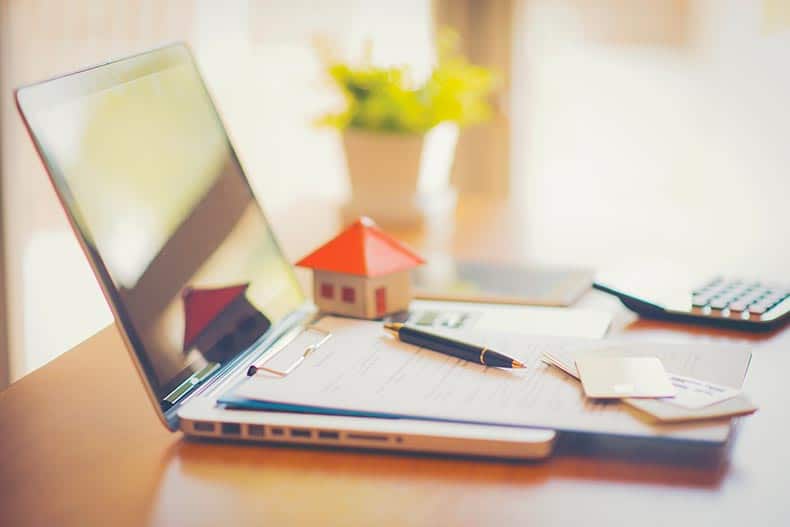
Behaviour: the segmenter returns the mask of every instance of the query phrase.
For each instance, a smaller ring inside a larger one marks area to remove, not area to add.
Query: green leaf
[[[373,131],[396,133],[423,133],[442,122],[451,121],[463,126],[483,122],[491,117],[491,109],[488,98],[497,84],[497,78],[491,70],[470,63],[458,52],[459,36],[451,30],[442,30],[438,39],[438,64],[422,86],[413,86],[409,79],[409,70],[405,67],[380,68],[370,65],[369,61],[358,67],[343,63],[332,63],[327,66],[328,76],[344,96],[346,106],[342,112],[325,114],[316,122],[320,125],[344,129],[348,127]]]

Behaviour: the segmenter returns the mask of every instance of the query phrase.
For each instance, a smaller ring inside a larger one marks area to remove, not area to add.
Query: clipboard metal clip
[[[280,377],[284,377],[290,374],[297,368],[313,353],[318,349],[332,337],[332,333],[326,331],[312,325],[296,335],[294,339],[279,350],[268,357],[260,364],[252,364],[246,372],[248,377],[251,377],[262,371]],[[275,357],[282,351],[288,348],[301,337],[307,336],[310,333],[315,333],[317,340],[308,344],[304,347],[301,355],[285,369],[279,369],[265,366],[267,363]]]

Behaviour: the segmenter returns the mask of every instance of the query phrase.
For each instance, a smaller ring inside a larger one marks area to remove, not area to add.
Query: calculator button
[[[757,303],[756,302],[755,306],[761,306],[765,308],[765,312],[773,308],[776,304],[775,302],[767,301],[762,301]]]
[[[729,298],[725,297],[718,297],[720,298],[713,299],[710,303],[711,308],[721,310],[728,306],[729,302]]]
[[[748,307],[748,309],[750,313],[757,315],[761,315],[765,313],[768,309],[769,308],[765,305],[761,303],[757,303],[752,305]]]
[[[774,293],[763,299],[763,302],[768,303],[770,303],[772,306],[777,304],[782,301],[785,297],[786,296],[782,293]]]
[[[750,290],[750,289],[744,286],[740,286],[733,291],[733,296],[737,298],[746,295]]]
[[[748,304],[740,300],[736,300],[736,301],[732,303],[729,305],[729,309],[734,312],[742,312],[747,310]]]
[[[414,324],[421,326],[432,326],[436,319],[439,315],[439,312],[433,311],[427,311],[421,314]]]
[[[466,316],[462,314],[452,314],[447,316],[442,320],[439,325],[450,328],[455,329],[461,327],[466,318]]]
[[[711,293],[713,289],[722,284],[723,282],[721,278],[715,278],[698,287],[693,290],[693,294],[702,293]]]
[[[757,301],[760,297],[760,293],[758,292],[752,292],[745,295],[738,299],[738,301],[743,303],[747,305],[751,304]]]
[[[706,295],[694,295],[692,298],[692,305],[696,307],[702,307],[706,305],[709,301],[710,297]]]

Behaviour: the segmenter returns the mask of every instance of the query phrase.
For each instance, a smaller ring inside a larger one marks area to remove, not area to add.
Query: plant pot
[[[343,208],[344,219],[348,221],[362,215],[369,216],[382,226],[400,227],[420,225],[428,218],[446,212],[454,207],[457,193],[450,185],[450,177],[458,135],[458,127],[452,123],[442,123],[424,134],[381,133],[350,129],[344,132],[343,141],[352,194],[350,201]]]

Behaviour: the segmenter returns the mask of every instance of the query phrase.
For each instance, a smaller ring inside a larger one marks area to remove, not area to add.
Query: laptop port
[[[354,433],[350,433],[346,435],[348,439],[357,440],[367,441],[384,442],[388,441],[388,437],[383,435],[360,434]]]
[[[254,437],[263,437],[265,433],[265,429],[263,425],[248,425],[248,435]]]
[[[311,434],[310,430],[306,429],[291,429],[290,432],[291,437],[304,438],[310,438]]]
[[[211,422],[193,422],[193,430],[197,432],[215,432],[215,424]]]
[[[222,423],[221,430],[223,435],[241,435],[241,424],[237,423]]]
[[[320,430],[322,431],[318,431],[318,439],[333,440],[339,440],[339,432],[334,431],[330,431]]]
[[[284,430],[281,428],[271,428],[270,430],[270,434],[273,436],[283,436],[284,434]]]

